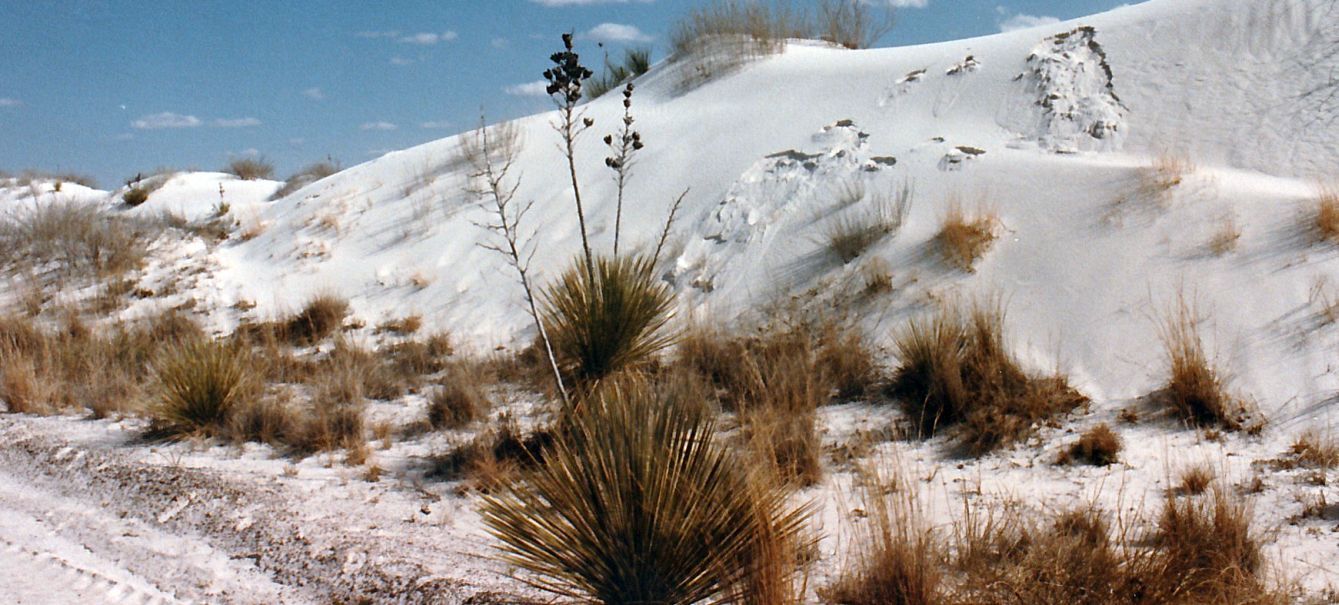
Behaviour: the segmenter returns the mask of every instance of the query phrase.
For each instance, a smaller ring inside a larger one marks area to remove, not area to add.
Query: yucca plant
[[[647,258],[630,255],[616,258],[602,257],[595,260],[593,271],[589,271],[580,259],[546,291],[544,299],[544,319],[563,373],[579,386],[589,386],[618,371],[643,366],[655,354],[673,342],[673,335],[668,332],[667,325],[672,315],[674,296],[669,287],[654,276],[654,264]]]
[[[159,389],[158,400],[152,410],[156,431],[169,436],[175,436],[198,432],[209,434],[223,429],[240,403],[253,391],[254,381],[243,349],[210,340],[197,340],[168,349],[155,373]]]
[[[613,381],[574,415],[547,455],[545,462],[504,493],[485,498],[481,513],[492,534],[500,540],[503,560],[531,573],[526,582],[559,596],[608,604],[689,604],[719,598],[750,573],[743,563],[762,535],[798,536],[809,510],[789,508],[785,492],[774,483],[754,482],[724,446],[712,438],[717,430],[711,418],[680,405],[667,405],[651,388],[631,380]]]

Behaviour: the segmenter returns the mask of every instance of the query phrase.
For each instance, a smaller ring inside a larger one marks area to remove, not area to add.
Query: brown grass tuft
[[[1183,495],[1202,495],[1218,477],[1212,467],[1206,464],[1199,464],[1187,468],[1182,471],[1176,493]]]
[[[349,312],[349,304],[346,300],[332,294],[322,293],[310,299],[301,311],[285,322],[284,329],[289,339],[300,344],[309,344],[322,340],[340,328]]]
[[[1251,527],[1251,509],[1244,501],[1225,490],[1217,490],[1205,498],[1168,498],[1151,541],[1160,548],[1161,578],[1183,602],[1256,603],[1278,602],[1276,595],[1271,595],[1259,576],[1264,562],[1258,539]]]
[[[243,180],[274,179],[275,169],[272,163],[262,157],[235,158],[222,170]]]
[[[1318,239],[1331,243],[1339,244],[1339,190],[1328,186],[1322,188],[1316,200],[1316,211],[1313,225]]]
[[[1208,246],[1212,253],[1220,256],[1236,250],[1243,232],[1233,216],[1228,216],[1222,220],[1210,240]]]
[[[953,266],[967,272],[975,272],[975,263],[987,253],[996,239],[995,231],[998,220],[994,213],[986,210],[979,210],[973,215],[966,214],[959,203],[953,199],[942,222],[937,241],[945,260]]]
[[[1315,430],[1307,430],[1296,438],[1290,448],[1291,460],[1294,466],[1313,468],[1328,469],[1339,467],[1339,443],[1332,436],[1324,435]]]
[[[1006,349],[1003,330],[1004,312],[1002,306],[978,303],[969,310],[953,307],[943,309],[932,319],[914,321],[898,338],[896,345],[900,359],[889,393],[900,400],[923,436],[928,437],[949,426],[959,426],[957,440],[969,454],[978,455],[1015,442],[1031,434],[1037,424],[1085,403],[1087,399],[1069,386],[1063,376],[1033,377],[1023,372]]]
[[[492,406],[477,371],[472,371],[462,364],[457,364],[447,374],[430,398],[427,410],[427,420],[433,429],[457,429],[484,418]]]
[[[1195,311],[1182,298],[1178,298],[1176,309],[1162,324],[1161,332],[1169,369],[1168,380],[1158,398],[1182,420],[1195,426],[1217,426],[1230,430],[1257,430],[1261,423],[1257,413],[1248,402],[1229,393],[1220,372],[1210,365],[1198,332],[1198,322]]]
[[[1065,464],[1074,461],[1096,466],[1107,466],[1117,461],[1120,453],[1123,448],[1123,440],[1105,422],[1093,427],[1081,435],[1079,440],[1062,453],[1059,462]]]

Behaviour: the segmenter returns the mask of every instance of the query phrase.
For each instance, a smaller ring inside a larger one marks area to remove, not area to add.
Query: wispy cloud
[[[438,120],[436,121],[430,121],[422,122],[419,126],[423,129],[447,129],[453,126],[451,122],[444,120]]]
[[[17,107],[23,105],[23,103],[17,99],[11,98],[0,98],[0,107]]]
[[[442,33],[428,32],[417,33],[404,36],[399,38],[399,42],[407,44],[424,45],[434,45],[440,42],[447,42],[457,40],[458,34],[454,31],[447,31]]]
[[[504,49],[510,47],[510,42],[507,38],[499,37],[491,39],[490,43],[491,47],[497,49]]]
[[[651,3],[655,0],[532,0],[530,2],[549,7],[582,6],[601,4],[625,4],[634,2],[639,3]]]
[[[1061,22],[1058,18],[1050,16],[1036,16],[1024,14],[1016,14],[1000,22],[999,27],[1001,32],[1007,32],[1041,26],[1055,24]]]
[[[389,61],[390,64],[400,66],[409,65],[415,62],[411,59],[399,56],[393,56]]]
[[[897,8],[923,8],[927,6],[929,0],[886,0],[886,5]]]
[[[548,83],[543,80],[538,80],[533,82],[508,86],[503,89],[506,94],[516,96],[531,96],[538,97],[547,96],[546,90]]]
[[[234,128],[260,126],[262,122],[258,119],[253,117],[244,117],[242,118],[229,119],[221,118],[213,120],[213,126],[224,128]]]
[[[302,95],[310,99],[318,101],[324,100],[326,98],[322,89],[318,87],[312,87],[302,91]]]
[[[605,22],[598,25],[586,32],[585,36],[591,39],[602,42],[648,42],[653,39],[638,28],[631,25]]]
[[[369,131],[388,131],[395,130],[399,127],[396,124],[384,121],[377,121],[364,123],[360,126],[360,130]]]
[[[171,112],[160,113],[143,116],[131,123],[132,128],[147,130],[197,127],[202,123],[200,119],[192,115],[184,115]]]
[[[401,32],[392,30],[390,31],[364,31],[358,32],[354,35],[361,38],[375,39],[382,38],[394,38],[399,37],[400,33]]]

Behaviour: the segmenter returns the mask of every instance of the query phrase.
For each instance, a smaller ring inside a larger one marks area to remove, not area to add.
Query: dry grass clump
[[[820,39],[851,49],[869,48],[894,27],[893,11],[889,5],[876,6],[862,0],[820,0],[815,28]]]
[[[484,418],[491,407],[491,402],[477,373],[471,371],[462,364],[454,366],[431,396],[427,410],[427,420],[433,429],[457,429]]]
[[[269,180],[274,178],[275,169],[272,163],[262,157],[247,157],[233,160],[222,170],[242,180]]]
[[[987,253],[996,239],[995,230],[998,220],[993,212],[981,210],[974,215],[967,215],[958,202],[954,200],[950,205],[936,240],[946,261],[953,266],[967,272],[974,272],[974,264]]]
[[[244,350],[220,342],[200,340],[169,349],[156,369],[158,399],[150,411],[153,419],[152,433],[165,437],[180,437],[199,434],[210,435],[222,434],[231,420],[233,411],[256,392],[252,361]]]
[[[1209,248],[1212,253],[1220,256],[1233,251],[1238,247],[1242,233],[1242,229],[1237,223],[1235,218],[1228,216],[1221,221],[1218,228],[1209,241]]]
[[[418,314],[413,314],[401,318],[389,320],[380,324],[377,328],[377,332],[389,332],[401,335],[408,335],[416,333],[422,326],[422,316]]]
[[[674,342],[674,335],[666,328],[673,314],[674,294],[655,274],[650,259],[633,256],[615,258],[602,257],[595,260],[592,274],[579,260],[544,292],[542,316],[562,371],[578,389],[587,389],[606,377],[620,371],[646,367],[660,351]]]
[[[967,310],[957,307],[946,307],[932,318],[914,321],[897,339],[896,346],[900,361],[889,390],[891,395],[899,399],[922,435],[928,438],[949,427],[957,427],[957,441],[968,454],[979,455],[1013,443],[1031,434],[1037,424],[1086,403],[1087,399],[1068,385],[1064,376],[1036,377],[1025,374],[1005,348],[1003,307],[979,303]]]
[[[446,481],[464,481],[463,487],[483,493],[493,493],[513,483],[521,471],[534,468],[542,463],[553,443],[554,433],[548,429],[538,429],[527,433],[522,431],[513,418],[505,417],[495,425],[478,433],[468,442],[455,448],[435,462],[431,475]]]
[[[1182,184],[1185,176],[1197,168],[1187,155],[1165,152],[1158,155],[1149,166],[1139,169],[1139,189],[1141,195],[1165,201],[1172,189]]]
[[[1316,199],[1316,209],[1314,217],[1313,227],[1318,239],[1332,243],[1339,243],[1339,190],[1332,187],[1323,187]]]
[[[328,159],[307,166],[290,176],[283,185],[270,197],[272,201],[286,196],[312,183],[337,173],[340,169],[337,163],[332,160]]]
[[[699,328],[689,332],[680,343],[675,364],[699,376],[699,380],[714,387],[723,405],[737,412],[748,451],[774,467],[781,476],[800,485],[811,485],[822,479],[822,445],[817,433],[817,408],[839,397],[861,397],[872,391],[880,376],[872,353],[858,332],[832,323],[821,325],[774,325],[747,336],[731,336],[715,330]]]
[[[1161,335],[1166,353],[1169,377],[1158,398],[1182,420],[1194,426],[1215,426],[1230,430],[1258,430],[1262,423],[1252,406],[1246,401],[1231,394],[1219,371],[1210,365],[1198,332],[1198,323],[1194,310],[1179,298],[1176,310],[1161,325]]]
[[[129,187],[122,195],[122,200],[127,206],[134,207],[138,207],[147,201],[150,193],[148,189],[143,187]]]
[[[1078,440],[1062,453],[1058,462],[1063,465],[1075,461],[1096,466],[1107,466],[1116,462],[1124,446],[1123,441],[1106,423],[1101,423],[1083,433]]]
[[[299,312],[282,324],[282,330],[290,341],[299,344],[310,344],[322,340],[340,328],[349,313],[349,305],[348,301],[333,294],[321,293],[311,298]]]
[[[1212,467],[1206,464],[1199,464],[1187,468],[1182,471],[1176,493],[1183,495],[1201,495],[1207,490],[1217,477]]]
[[[63,276],[80,277],[100,277],[116,275],[139,267],[147,255],[147,248],[152,238],[165,229],[164,224],[150,219],[104,215],[95,204],[58,200],[6,217],[0,217],[0,266],[12,271],[29,270],[49,270]]]
[[[944,545],[923,519],[915,493],[891,477],[868,472],[862,493],[864,524],[856,527],[853,557],[834,582],[818,592],[825,602],[847,605],[931,605],[948,602],[946,569],[947,555]]]
[[[680,88],[689,89],[721,76],[758,57],[780,52],[789,37],[809,37],[813,24],[785,0],[754,1],[746,0],[715,0],[692,10],[674,25],[670,34],[671,61],[680,65]]]
[[[1290,458],[1286,461],[1290,467],[1298,467],[1328,469],[1339,467],[1339,444],[1332,436],[1324,435],[1314,430],[1307,430],[1295,439],[1289,450]]]
[[[631,382],[606,388],[600,397],[588,400],[548,451],[544,464],[525,474],[522,481],[498,494],[485,496],[481,513],[492,534],[500,541],[504,560],[532,574],[524,577],[531,585],[561,597],[607,603],[692,603],[702,601],[744,581],[753,566],[740,564],[757,549],[760,534],[799,535],[808,511],[789,507],[785,491],[768,483],[751,481],[746,471],[714,437],[716,429],[711,419],[662,402],[645,385]]]
[[[879,241],[897,232],[905,221],[912,199],[912,192],[909,185],[905,185],[892,196],[877,196],[869,202],[869,207],[860,212],[849,212],[828,225],[823,235],[827,248],[845,264],[853,261]],[[863,192],[854,193],[857,202],[865,199]]]
[[[1090,507],[1064,511],[1047,520],[1029,521],[1018,511],[1007,507],[990,513],[971,513],[956,532],[955,565],[959,573],[954,602],[985,604],[1044,603],[1107,605],[1221,603],[1248,604],[1285,603],[1285,596],[1271,590],[1260,576],[1263,567],[1258,540],[1250,525],[1249,507],[1242,501],[1221,492],[1201,499],[1168,499],[1153,530],[1136,537],[1126,525],[1115,537],[1101,512]]]

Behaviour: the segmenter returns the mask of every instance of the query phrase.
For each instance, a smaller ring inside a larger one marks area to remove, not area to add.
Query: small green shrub
[[[623,60],[618,63],[610,63],[606,57],[604,72],[588,81],[585,86],[586,94],[592,99],[600,97],[609,91],[617,88],[627,81],[642,75],[650,70],[650,48],[630,48],[625,50]]]
[[[646,366],[659,351],[673,343],[673,337],[667,330],[675,299],[672,290],[654,275],[654,268],[649,259],[634,256],[596,258],[593,275],[579,259],[545,292],[543,318],[561,367],[576,386],[591,385],[616,372]]]

